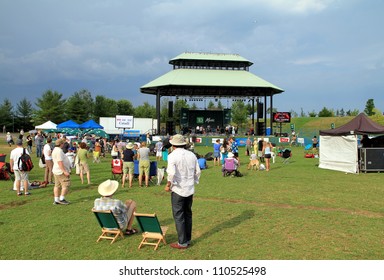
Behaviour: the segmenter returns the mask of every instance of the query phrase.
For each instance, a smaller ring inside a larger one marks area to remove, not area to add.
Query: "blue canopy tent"
[[[79,124],[78,124],[72,120],[67,120],[69,121],[66,121],[57,125],[57,127],[56,127],[58,130],[66,128],[70,128],[74,129],[75,128],[79,128]]]
[[[82,129],[103,129],[104,127],[97,123],[93,120],[92,119],[90,120],[85,122],[79,125],[79,128]]]

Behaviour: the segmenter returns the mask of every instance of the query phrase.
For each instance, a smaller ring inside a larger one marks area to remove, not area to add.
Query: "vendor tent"
[[[79,125],[79,128],[82,129],[103,129],[104,127],[97,123],[93,120],[92,119],[90,120],[85,122]]]
[[[79,128],[79,124],[78,124],[72,120],[67,120],[69,121],[66,121],[57,125],[57,129],[70,128]]]
[[[40,125],[36,126],[35,125],[35,129],[48,130],[56,129],[57,127],[57,125],[51,121],[48,121]]]
[[[384,127],[374,122],[363,113],[361,113],[346,124],[335,129],[324,130],[320,130],[320,144],[319,167],[322,168],[341,171],[350,173],[354,173],[358,172],[358,146],[357,135],[370,134],[384,134]]]

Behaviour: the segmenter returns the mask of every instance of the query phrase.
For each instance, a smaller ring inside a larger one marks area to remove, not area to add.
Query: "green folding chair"
[[[102,233],[99,237],[96,242],[98,242],[102,239],[106,239],[111,240],[111,244],[115,242],[120,235],[123,239],[124,238],[124,234],[122,230],[121,230],[117,221],[112,211],[113,210],[98,210],[92,209],[92,211],[95,215],[101,228],[102,228]]]
[[[142,236],[143,238],[138,248],[139,249],[144,245],[149,245],[154,246],[154,250],[158,250],[157,249],[161,241],[162,242],[167,245],[165,237],[168,227],[161,226],[156,215],[157,214],[150,214],[134,213],[140,228],[142,232]]]

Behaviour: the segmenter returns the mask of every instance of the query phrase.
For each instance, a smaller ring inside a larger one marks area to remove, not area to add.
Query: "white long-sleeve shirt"
[[[194,194],[194,185],[199,183],[201,172],[197,159],[196,155],[194,153],[183,148],[177,148],[168,155],[168,164],[167,169],[168,179],[172,184],[171,190],[181,196],[186,197],[190,196]]]

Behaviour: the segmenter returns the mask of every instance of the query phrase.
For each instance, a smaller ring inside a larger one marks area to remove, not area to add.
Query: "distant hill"
[[[290,124],[283,125],[282,132],[289,133],[290,135],[291,131],[290,125],[294,123],[295,131],[302,137],[312,137],[319,134],[319,130],[330,129],[333,122],[335,128],[339,127],[343,125],[352,120],[355,116],[346,116],[344,117],[302,117],[292,118]],[[372,120],[384,126],[384,116],[379,115],[377,116],[370,117]],[[279,130],[274,127],[274,132],[279,132]]]

